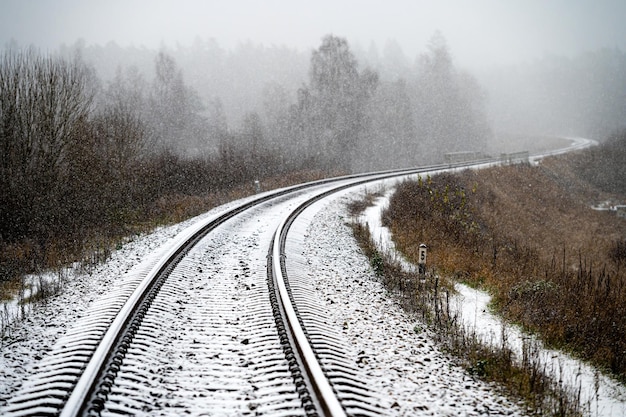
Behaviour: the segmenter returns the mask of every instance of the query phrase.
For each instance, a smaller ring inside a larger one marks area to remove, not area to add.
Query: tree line
[[[479,87],[472,77],[455,69],[443,37],[437,34],[420,60],[420,70],[409,80],[384,81],[373,69],[361,69],[345,38],[328,35],[311,55],[308,81],[297,88],[293,102],[278,83],[266,88],[266,112],[246,111],[238,128],[230,127],[220,98],[207,99],[190,87],[174,57],[163,49],[154,57],[154,76],[150,80],[135,67],[119,67],[110,81],[99,79],[97,69],[86,63],[79,49],[71,54],[43,54],[33,48],[9,47],[0,54],[0,188],[0,235],[2,280],[7,280],[13,272],[34,270],[82,253],[88,241],[99,235],[120,236],[131,231],[132,225],[154,219],[156,206],[166,197],[204,195],[259,179],[313,169],[329,172],[350,172],[418,164],[447,150],[481,149],[489,133]]]

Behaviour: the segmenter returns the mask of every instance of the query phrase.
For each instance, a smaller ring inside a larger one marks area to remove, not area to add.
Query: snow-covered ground
[[[352,348],[356,362],[366,377],[367,384],[384,398],[389,414],[399,416],[420,415],[441,416],[524,415],[523,410],[498,393],[497,389],[470,376],[440,352],[420,323],[406,314],[386,292],[373,273],[367,260],[358,248],[346,220],[347,214],[345,204],[350,197],[344,196],[319,206],[319,212],[313,216],[305,242],[306,252],[320,302],[325,304],[328,315]],[[2,343],[2,354],[0,358],[0,409],[24,380],[35,370],[38,362],[54,344],[88,308],[92,302],[104,296],[126,272],[138,267],[198,218],[181,224],[160,229],[151,234],[139,237],[114,253],[107,263],[98,267],[90,274],[69,274],[65,279],[63,294],[51,297],[46,305],[33,309],[25,320],[17,322],[9,329]],[[222,207],[200,217],[205,217],[226,208]],[[187,390],[193,393],[194,387],[188,386]],[[241,412],[233,409],[232,416]]]
[[[330,202],[318,203],[319,210],[310,226],[306,242],[306,247],[311,268],[316,273],[312,277],[320,298],[335,326],[339,327],[357,356],[357,361],[371,388],[389,401],[389,415],[400,416],[525,416],[523,408],[513,403],[499,392],[498,388],[477,379],[467,373],[448,356],[441,352],[422,323],[405,312],[394,297],[388,293],[369,265],[368,260],[358,247],[348,223],[349,219],[345,205],[356,196],[346,194]]]
[[[422,323],[404,311],[393,297],[388,294],[371,269],[368,261],[357,246],[348,223],[347,202],[362,195],[362,190],[346,192],[314,206],[303,247],[319,299],[333,324],[345,338],[354,353],[356,363],[365,376],[368,386],[382,395],[389,415],[400,416],[422,415],[429,416],[524,416],[525,410],[501,394],[497,387],[478,380],[456,365],[454,360],[441,352]],[[92,302],[104,296],[126,272],[139,267],[170,241],[193,223],[225,210],[235,202],[178,225],[162,228],[148,235],[138,237],[113,253],[111,259],[88,274],[74,272],[65,277],[63,293],[50,298],[45,305],[33,309],[23,321],[19,321],[8,327],[1,345],[0,368],[0,410],[25,378],[33,372],[37,363],[74,322],[86,311]],[[486,300],[482,294],[471,296],[466,293],[461,304],[477,330],[484,328],[487,318],[484,305],[478,304],[477,299]],[[386,200],[381,199],[378,205],[368,210],[365,218],[380,242],[387,244],[391,242],[380,226],[379,212]],[[618,396],[609,403],[603,401],[610,396],[602,391],[603,402],[597,401],[594,415],[609,416],[626,415]],[[499,335],[497,319],[492,319],[487,336]],[[191,393],[195,387],[189,386],[187,390]],[[238,415],[234,409],[230,415]]]
[[[561,352],[540,348],[539,355],[541,361],[555,378],[574,391],[580,390],[581,402],[590,416],[617,417],[626,416],[626,388],[608,376],[601,373],[592,367]],[[502,334],[506,335],[506,344],[521,358],[524,341],[532,338],[517,327],[509,325],[490,313],[489,308],[490,296],[486,293],[461,284],[456,284],[458,295],[453,303],[461,313],[463,325],[487,343],[492,343],[496,346],[502,346]],[[377,200],[376,204],[368,208],[359,220],[369,226],[373,239],[379,246],[380,250],[390,253],[395,253],[392,237],[388,229],[381,224],[381,213],[388,204],[393,189]],[[398,259],[403,259],[398,255]]]

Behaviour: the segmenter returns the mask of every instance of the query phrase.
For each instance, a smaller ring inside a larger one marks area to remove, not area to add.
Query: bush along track
[[[527,406],[531,414],[559,416],[582,416],[577,393],[568,391],[562,384],[548,376],[540,362],[535,344],[531,342],[523,346],[524,354],[523,361],[516,361],[511,351],[506,345],[506,338],[502,338],[502,346],[496,347],[486,344],[475,334],[463,327],[457,313],[451,307],[451,296],[454,292],[454,282],[440,271],[430,267],[424,280],[417,272],[408,271],[394,254],[380,252],[371,237],[368,226],[356,221],[351,224],[354,234],[361,248],[370,260],[372,267],[390,292],[394,294],[405,309],[419,317],[426,327],[430,328],[437,342],[474,376],[500,385],[513,397],[521,399]],[[349,208],[352,215],[357,216],[364,209],[364,201],[371,202],[371,197],[367,196],[364,200],[354,202]],[[416,327],[415,332],[422,332],[421,328]]]
[[[620,254],[626,234],[626,222],[616,216],[592,210],[582,202],[589,201],[585,196],[564,191],[548,166],[539,167],[519,166],[441,176],[421,182],[402,184],[392,198],[385,220],[392,229],[399,248],[411,259],[416,259],[416,246],[423,241],[430,242],[432,263],[443,273],[489,290],[494,297],[494,308],[503,316],[537,334],[550,346],[567,350],[603,369],[607,369],[624,382],[626,374],[626,279]]]

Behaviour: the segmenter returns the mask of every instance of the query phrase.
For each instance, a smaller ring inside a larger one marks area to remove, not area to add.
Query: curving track
[[[281,319],[291,327],[276,311],[284,307],[272,306],[267,267],[272,238],[279,224],[296,206],[320,193],[382,177],[370,175],[309,184],[262,195],[184,231],[170,244],[120,280],[120,286],[92,304],[90,309],[55,345],[47,356],[40,361],[35,375],[25,383],[2,412],[7,415],[113,415],[143,412],[152,415],[173,415],[185,412],[199,413],[203,411],[245,414],[328,414],[323,397],[317,394],[319,384],[310,382],[308,375],[303,376],[304,388],[296,384],[302,365],[300,355],[293,361],[278,329]],[[294,352],[302,349],[293,344],[294,336],[290,334],[287,338]],[[347,368],[341,375],[349,375],[352,371]],[[342,407],[331,415],[341,415]],[[323,344],[331,346],[329,337]],[[336,362],[350,362],[344,358]]]
[[[187,229],[169,245],[121,278],[119,287],[91,305],[90,309],[55,345],[47,356],[41,360],[35,373],[2,411],[3,415],[59,415],[63,416],[136,414],[157,415],[201,414],[278,415],[377,415],[382,413],[376,393],[369,392],[339,333],[326,325],[324,314],[314,302],[313,289],[308,286],[305,263],[298,254],[307,206],[335,192],[365,183],[443,169],[437,166],[415,170],[355,176],[303,185],[261,195]],[[472,162],[455,166],[464,167],[476,164]]]

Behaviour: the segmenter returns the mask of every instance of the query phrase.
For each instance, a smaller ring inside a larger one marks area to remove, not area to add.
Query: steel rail
[[[358,174],[315,181],[297,185],[266,193],[241,204],[216,217],[199,222],[184,231],[176,237],[177,241],[169,250],[153,267],[130,296],[116,315],[88,362],[80,377],[63,405],[59,415],[63,417],[74,417],[84,415],[97,415],[105,400],[108,390],[113,383],[115,371],[121,363],[125,354],[126,346],[136,331],[151,301],[155,296],[171,271],[196,243],[221,224],[243,212],[267,201],[317,186],[347,181],[348,183],[321,194],[326,195],[369,182],[396,177],[400,177],[446,169],[468,167],[474,165],[477,161],[467,161],[454,164],[442,164],[410,169],[382,171],[375,173]],[[297,350],[303,352],[302,357],[311,369],[315,368],[308,343],[300,340],[302,336],[291,336],[298,341]],[[322,409],[325,415],[341,415],[336,405],[331,404],[332,400],[322,400]],[[298,334],[300,325],[291,319],[288,324],[292,334]],[[330,389],[320,382],[312,390],[324,394]],[[296,315],[296,309],[285,304],[283,308],[288,316]],[[318,371],[311,371],[317,380],[323,380]],[[277,279],[278,286],[282,288],[284,280]],[[279,262],[273,265],[284,265]]]
[[[371,182],[394,178],[399,178],[449,168],[449,164],[444,165],[427,167],[401,172],[388,173],[370,177],[324,191],[307,200],[297,207],[281,222],[276,231],[268,255],[268,281],[272,282],[281,313],[277,321],[283,320],[282,324],[277,322],[278,327],[287,330],[287,337],[292,345],[286,349],[294,355],[293,361],[297,362],[306,376],[303,382],[307,390],[298,390],[306,406],[309,402],[315,409],[306,410],[308,414],[329,417],[345,417],[346,413],[331,384],[317,358],[314,348],[309,341],[296,304],[292,296],[285,264],[285,250],[287,236],[291,226],[301,213],[313,204],[335,193]],[[297,385],[300,378],[298,370],[294,376]],[[459,167],[467,166],[467,163],[454,164]]]
[[[177,242],[153,267],[133,292],[117,314],[94,352],[60,412],[60,417],[74,417],[84,415],[97,414],[106,398],[106,392],[113,382],[112,378],[107,375],[118,368],[125,353],[125,346],[138,327],[148,306],[171,271],[196,243],[221,224],[241,213],[262,203],[309,188],[336,182],[353,180],[362,182],[361,178],[370,178],[378,174],[368,173],[320,180],[294,186],[267,193],[237,206],[218,216],[195,224],[177,236]],[[401,173],[409,170],[401,171],[386,171],[384,175],[394,175],[388,172]]]

